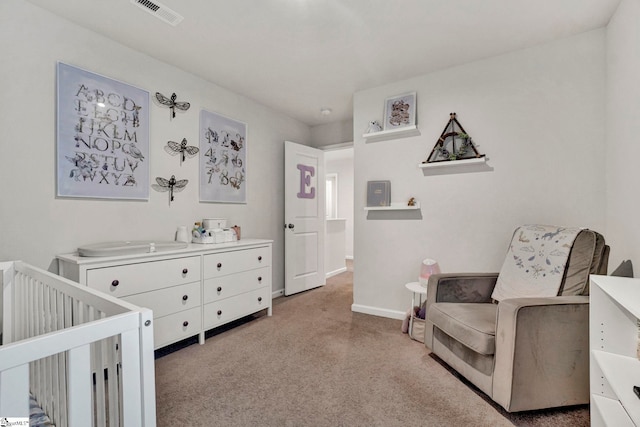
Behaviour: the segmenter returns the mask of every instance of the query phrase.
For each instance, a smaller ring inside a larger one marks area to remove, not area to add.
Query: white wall
[[[283,289],[284,261],[283,141],[288,140],[310,145],[310,128],[305,125],[216,85],[82,28],[21,0],[3,0],[0,4],[0,51],[3,57],[0,72],[4,101],[0,119],[2,202],[0,206],[0,260],[20,259],[44,268],[56,269],[53,263],[55,254],[73,251],[80,245],[108,240],[131,239],[173,239],[177,225],[191,226],[195,220],[205,217],[227,217],[230,223],[241,225],[243,236],[274,239],[273,290]],[[169,121],[169,110],[150,104],[150,175],[152,180],[157,176],[187,178],[190,182],[185,191],[177,194],[174,202],[169,207],[167,194],[150,190],[149,202],[57,199],[55,181],[55,110],[56,61],[62,61],[145,89],[152,95],[157,91],[165,94],[178,93],[179,99],[191,101],[191,110]],[[168,140],[180,141],[185,136],[191,144],[198,142],[198,115],[202,108],[248,123],[247,205],[198,203],[198,164],[196,159],[189,159],[181,167],[178,158],[167,155],[163,149]]]
[[[352,120],[344,120],[315,126],[311,127],[311,145],[314,147],[319,147],[353,141],[353,133],[354,129]]]
[[[640,131],[640,86],[638,82],[640,74],[640,56],[638,52],[638,42],[640,38],[640,3],[636,0],[623,0],[607,28],[606,38],[607,56],[607,106],[606,195],[606,218],[607,240],[611,246],[611,253],[609,265],[610,270],[615,269],[623,259],[631,259],[637,272],[640,267],[640,222],[637,218],[640,207],[640,200],[638,196],[640,149],[639,139]]]
[[[418,278],[420,260],[426,257],[438,259],[443,272],[499,271],[514,227],[528,223],[581,226],[605,232],[605,189],[603,165],[605,154],[605,30],[600,29],[563,40],[464,65],[389,85],[359,92],[354,95],[355,202],[354,310],[398,318],[404,317],[410,296],[403,285]],[[492,171],[425,176],[416,165],[427,158],[449,118],[449,112],[454,112],[481,152],[487,155]],[[380,142],[364,142],[361,131],[371,119],[381,120],[385,97],[417,90],[419,136]],[[373,215],[364,213],[366,183],[370,180],[391,180],[392,201],[404,202],[414,196],[422,205],[417,220],[414,213]]]

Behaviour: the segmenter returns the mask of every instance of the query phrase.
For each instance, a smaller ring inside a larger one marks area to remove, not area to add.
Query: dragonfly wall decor
[[[155,177],[157,184],[152,186],[158,191],[165,192],[169,191],[169,205],[174,199],[174,192],[180,192],[185,188],[189,181],[186,179],[177,180],[174,174],[170,179],[166,179],[161,177]]]
[[[176,93],[172,93],[171,97],[169,98],[158,92],[156,92],[155,96],[158,102],[162,105],[169,107],[171,111],[171,118],[175,118],[175,110],[176,108],[183,111],[186,111],[191,107],[189,102],[176,101],[177,97]]]
[[[186,157],[190,158],[194,156],[199,152],[199,148],[194,146],[189,146],[186,138],[183,138],[182,142],[178,143],[174,141],[168,141],[165,149],[169,154],[174,155],[181,154],[181,159],[180,163],[184,162]]]

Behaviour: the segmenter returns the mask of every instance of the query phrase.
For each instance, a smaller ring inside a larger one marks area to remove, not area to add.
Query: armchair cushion
[[[598,268],[601,262],[601,258],[605,248],[604,239],[601,235],[590,230],[582,230],[575,239],[566,268],[565,275],[562,286],[558,295],[564,296],[581,295],[588,295],[589,274],[598,274]]]
[[[498,308],[498,304],[484,303],[435,303],[430,306],[428,315],[431,322],[448,335],[476,352],[485,355],[491,355],[495,353],[496,316]]]
[[[558,295],[562,284],[570,252],[574,242],[581,229],[573,228],[538,225],[525,225],[516,229],[514,233],[505,259],[492,295],[492,299],[499,300],[521,297],[549,297]],[[586,263],[587,276],[592,257]]]

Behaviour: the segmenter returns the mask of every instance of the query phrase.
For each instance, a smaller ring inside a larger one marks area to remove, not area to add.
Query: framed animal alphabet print
[[[408,126],[414,126],[416,123],[416,92],[413,92],[404,94],[385,99],[384,118],[384,130],[396,129]]]
[[[247,127],[245,123],[211,112],[200,110],[200,167],[199,178],[200,184],[199,193],[201,202],[239,203],[246,203],[246,195]]]
[[[59,62],[57,66],[57,197],[69,197],[148,200],[149,194],[149,96],[148,92],[115,80]]]

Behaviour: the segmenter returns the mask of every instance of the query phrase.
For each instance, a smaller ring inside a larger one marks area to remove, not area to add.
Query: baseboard
[[[406,312],[399,311],[386,309],[375,307],[367,306],[356,304],[352,304],[351,308],[353,312],[362,313],[382,317],[396,319],[400,320],[404,320],[406,316]]]
[[[273,299],[284,296],[284,289],[280,289],[272,292],[272,299]]]
[[[338,269],[328,273],[326,273],[326,278],[329,278],[336,275],[347,271],[347,268],[345,267]]]

